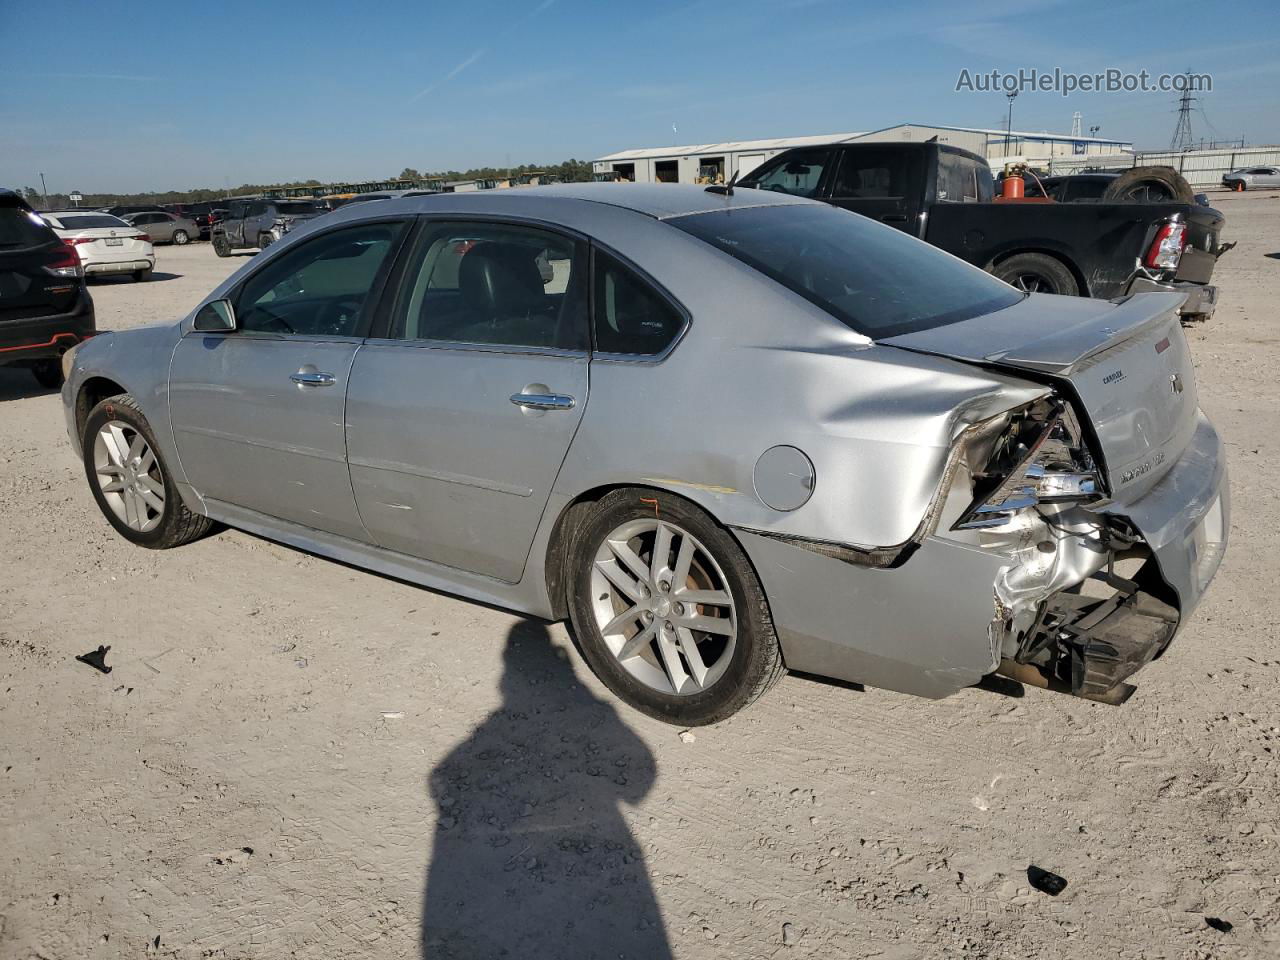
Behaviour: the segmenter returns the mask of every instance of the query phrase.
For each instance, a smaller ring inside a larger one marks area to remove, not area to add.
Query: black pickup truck
[[[1184,319],[1206,319],[1216,307],[1216,288],[1209,283],[1221,247],[1219,237],[1225,219],[1217,210],[1194,203],[1133,201],[1057,203],[1043,198],[1004,202],[993,197],[993,179],[987,162],[976,154],[941,143],[868,142],[797,148],[781,153],[740,180],[735,186],[774,190],[821,200],[897,227],[1026,290],[1111,299],[1137,292],[1174,291],[1188,294],[1182,310]]]

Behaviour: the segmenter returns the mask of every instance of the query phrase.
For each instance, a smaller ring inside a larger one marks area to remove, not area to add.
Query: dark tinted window
[[[586,349],[585,284],[583,256],[572,239],[547,231],[513,225],[471,222],[433,223],[419,242],[417,261],[406,274],[405,293],[393,335],[402,339],[491,344],[554,349]]]
[[[11,249],[31,247],[53,242],[56,238],[49,226],[36,215],[16,206],[0,205],[0,249]]]
[[[399,235],[403,225],[382,223],[356,226],[323,235],[283,253],[245,281],[235,304],[240,331],[305,335],[354,336],[360,331],[362,313],[380,268]]]
[[[922,190],[924,163],[923,152],[918,150],[887,149],[862,149],[845,150],[833,185],[832,196],[839,198],[877,198],[900,199]]]
[[[674,306],[639,275],[602,250],[595,253],[594,325],[597,352],[651,356],[660,353],[678,336],[685,319]]]
[[[743,185],[810,198],[815,195],[831,155],[831,150],[824,148],[815,150],[800,150],[788,153],[767,164],[744,180]]]
[[[753,267],[831,313],[860,333],[879,339],[956,322],[1012,305],[1023,295],[988,274],[897,230],[829,205],[803,204],[729,210],[674,218],[667,221]]]

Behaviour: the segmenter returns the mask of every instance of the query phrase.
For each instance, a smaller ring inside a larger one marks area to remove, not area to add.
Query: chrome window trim
[[[503,344],[480,343],[460,341],[389,338],[379,338],[366,338],[362,343],[369,346],[382,346],[462,352],[485,353],[528,356],[542,356],[569,359],[591,359],[590,351]]]

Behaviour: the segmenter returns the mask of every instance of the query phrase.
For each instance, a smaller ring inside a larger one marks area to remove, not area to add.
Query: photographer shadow
[[[655,779],[655,762],[646,745],[622,722],[612,704],[599,700],[577,680],[564,650],[554,645],[543,623],[522,620],[508,633],[501,684],[503,703],[429,774],[429,791],[437,807],[437,824],[424,895],[422,946],[424,958],[576,958],[668,958],[672,956],[643,855],[619,809],[620,802],[635,805],[647,794]]]

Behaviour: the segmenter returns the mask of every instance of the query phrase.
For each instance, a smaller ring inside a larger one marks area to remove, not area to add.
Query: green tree
[[[409,180],[416,180],[421,179],[421,175],[416,169],[412,168],[406,167],[399,175],[396,179]]]

